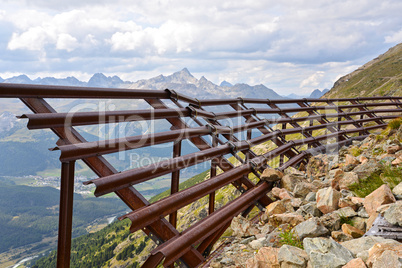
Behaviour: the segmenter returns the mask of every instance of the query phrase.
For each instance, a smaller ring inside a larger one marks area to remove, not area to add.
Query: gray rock
[[[242,244],[248,244],[252,241],[256,239],[257,238],[253,235],[254,236],[251,236],[240,241],[239,243]]]
[[[265,237],[261,237],[263,238],[260,238],[256,240],[254,240],[249,243],[250,247],[256,250],[257,250],[263,247],[268,245],[268,242],[267,242]]]
[[[281,180],[281,186],[291,192],[293,192],[294,189],[297,183],[305,181],[305,175],[295,174],[287,174],[283,176]]]
[[[349,240],[351,241],[342,242],[341,245],[351,251],[354,256],[362,258],[362,260],[366,262],[368,257],[368,253],[369,249],[377,243],[391,242],[398,243],[395,240],[382,238],[383,237],[369,236],[365,236],[367,237],[362,237],[357,239]]]
[[[373,159],[369,159],[368,161],[364,163],[359,165],[353,169],[353,173],[354,171],[358,176],[360,180],[363,179],[367,178],[368,176],[377,171],[380,170],[380,166],[378,162],[377,161]]]
[[[318,188],[311,183],[310,183],[303,181],[301,182],[299,182],[294,186],[293,193],[295,197],[302,198],[304,199],[310,192],[316,192]]]
[[[328,230],[332,231],[336,231],[340,229],[341,225],[340,226],[341,221],[340,216],[336,213],[331,213],[323,215],[320,219],[320,221]]]
[[[235,263],[233,259],[226,257],[224,258],[220,261],[221,264],[227,266],[234,265]]]
[[[304,248],[308,255],[310,259],[313,268],[320,268],[324,267],[331,268],[339,268],[345,265],[354,258],[352,252],[340,244],[336,242],[332,239],[324,238],[305,238],[303,242]]]
[[[279,250],[278,255],[278,260],[282,268],[283,267],[303,268],[307,267],[308,256],[306,252],[303,250],[299,248],[287,245],[283,245]]]
[[[354,208],[349,207],[345,207],[340,209],[339,209],[335,211],[339,216],[349,218],[356,216],[357,216],[357,213],[352,209]]]
[[[310,218],[310,219],[299,224],[293,229],[294,233],[296,234],[299,239],[303,239],[307,237],[317,237],[329,234],[329,230],[322,225],[317,218]]]
[[[400,183],[396,186],[393,188],[392,192],[396,197],[398,200],[402,199],[402,182]]]
[[[313,202],[316,201],[316,194],[315,192],[311,192],[307,194],[305,198],[305,200],[309,202]]]
[[[357,213],[359,217],[365,218],[369,218],[369,215],[363,206],[361,207],[360,207]]]
[[[315,202],[310,202],[300,207],[300,211],[305,215],[311,215],[315,217],[318,217],[322,215],[321,211],[317,208],[317,206]]]
[[[389,223],[400,226],[402,227],[402,201],[398,201],[398,202],[391,204],[389,208],[384,212],[384,217]]]

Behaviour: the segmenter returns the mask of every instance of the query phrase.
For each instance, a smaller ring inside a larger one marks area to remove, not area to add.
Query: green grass
[[[349,186],[349,189],[354,192],[357,196],[361,197],[365,197],[384,184],[387,184],[391,189],[401,182],[402,182],[402,167],[395,167],[388,165],[383,164],[380,170],[372,174],[368,177],[366,179],[362,180],[358,183],[353,184]]]
[[[278,229],[282,232],[279,235],[280,239],[279,243],[282,245],[288,245],[304,249],[302,241],[295,235],[291,226],[286,227],[288,228],[282,229],[284,230]]]
[[[402,118],[397,118],[392,120],[388,123],[388,127],[391,129],[395,130],[399,129],[399,126],[400,128],[402,122]]]

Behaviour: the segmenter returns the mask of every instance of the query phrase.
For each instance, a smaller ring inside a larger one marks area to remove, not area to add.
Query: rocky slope
[[[380,221],[402,231],[402,126],[397,131],[388,129],[379,135],[371,135],[363,141],[340,149],[337,155],[319,155],[312,157],[306,167],[301,166],[299,171],[290,167],[283,173],[268,168],[263,174],[263,179],[270,180],[276,177],[280,186],[273,189],[269,196],[275,201],[269,205],[256,224],[240,216],[232,221],[232,235],[227,238],[228,245],[223,249],[223,253],[210,263],[210,267],[402,267],[402,244],[391,236],[379,237],[376,226],[372,227],[374,221]]]
[[[348,97],[371,96],[401,96],[402,92],[402,44],[398,44],[390,49],[385,53],[362,66],[353,72],[340,78],[334,85],[332,89],[325,96],[325,98],[335,98],[340,97],[344,98]]]

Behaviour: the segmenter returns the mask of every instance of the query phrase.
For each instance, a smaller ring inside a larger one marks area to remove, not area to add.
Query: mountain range
[[[260,98],[279,99],[288,98],[311,97],[318,98],[328,91],[327,89],[322,91],[318,89],[312,92],[310,96],[300,96],[292,94],[285,97],[278,94],[273,90],[261,84],[252,86],[244,83],[240,83],[233,85],[225,80],[217,85],[207,79],[203,76],[199,79],[194,77],[187,68],[185,68],[168,76],[161,75],[148,79],[144,79],[134,82],[124,81],[117,76],[107,76],[101,73],[96,73],[87,82],[79,81],[76,77],[58,78],[50,77],[31,79],[26,75],[20,75],[5,79],[0,78],[0,83],[20,83],[27,84],[50,85],[93,87],[123,88],[142,89],[153,89],[162,90],[167,88],[176,90],[183,94],[199,98],[235,98],[239,97]]]

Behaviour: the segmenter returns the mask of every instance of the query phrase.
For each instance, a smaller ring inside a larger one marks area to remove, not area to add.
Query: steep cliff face
[[[334,85],[332,89],[328,93],[324,95],[324,98],[350,97],[373,96],[400,96],[402,93],[402,44],[398,44],[390,49],[385,53],[365,64],[353,72],[340,78]]]

